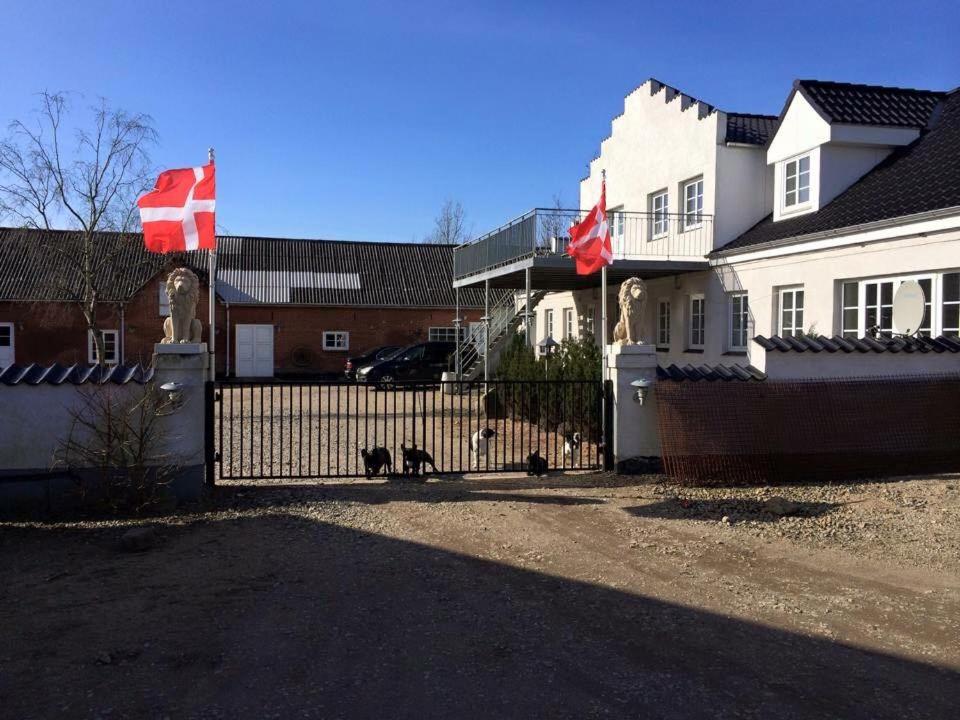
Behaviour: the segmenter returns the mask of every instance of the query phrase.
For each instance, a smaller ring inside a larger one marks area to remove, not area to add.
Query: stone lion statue
[[[613,342],[622,345],[640,343],[644,342],[640,332],[647,296],[647,289],[644,281],[636,277],[628,279],[622,283],[618,296],[618,300],[620,315],[619,320],[613,331]]]
[[[180,267],[172,271],[166,282],[166,292],[169,299],[170,316],[166,318],[163,325],[165,336],[162,342],[166,344],[177,343],[200,343],[202,338],[202,323],[196,316],[196,310],[199,294],[199,281],[195,273],[189,269]]]

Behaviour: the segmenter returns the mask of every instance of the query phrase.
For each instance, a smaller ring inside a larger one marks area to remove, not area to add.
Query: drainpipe
[[[230,313],[230,306],[229,302],[225,302],[226,318],[226,336],[225,359],[225,377],[229,377],[231,368],[231,336]]]
[[[125,310],[124,303],[120,302],[119,305],[120,323],[119,334],[119,363],[117,364],[123,365],[126,359],[125,352]]]

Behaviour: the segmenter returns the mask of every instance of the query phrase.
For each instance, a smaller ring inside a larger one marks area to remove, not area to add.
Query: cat
[[[391,453],[384,447],[374,447],[369,453],[366,448],[361,449],[360,453],[363,459],[366,477],[371,478],[372,476],[381,474],[382,469],[384,475],[393,474]]]
[[[540,457],[539,450],[536,450],[527,456],[527,476],[538,476],[546,474],[548,470],[548,464],[546,458]]]
[[[419,450],[415,443],[409,448],[401,443],[401,449],[403,461],[403,474],[408,475],[411,471],[414,476],[419,475],[421,466],[426,470],[426,465],[430,466],[433,472],[437,472],[432,456],[427,452],[423,450]]]

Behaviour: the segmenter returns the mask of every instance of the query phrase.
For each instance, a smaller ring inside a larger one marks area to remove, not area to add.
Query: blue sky
[[[477,234],[563,193],[567,206],[577,205],[577,184],[628,93],[651,75],[725,110],[778,114],[795,77],[806,77],[938,89],[960,86],[960,6],[955,2],[709,2],[362,2],[165,2],[151,5],[126,2],[0,2],[6,32],[0,60],[0,123],[28,116],[39,90],[68,90],[153,116],[161,141],[151,154],[160,167],[177,167],[203,162],[208,144],[218,148],[218,225],[235,234],[401,241],[422,239],[445,198],[461,201]]]

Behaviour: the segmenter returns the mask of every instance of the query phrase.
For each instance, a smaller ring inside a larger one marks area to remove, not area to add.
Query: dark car
[[[399,382],[409,381],[424,382],[437,382],[441,380],[442,373],[448,369],[450,356],[456,351],[455,342],[432,341],[409,346],[390,357],[358,370],[357,380],[362,383],[375,384],[380,387],[390,387]]]
[[[347,358],[345,362],[344,373],[345,377],[349,380],[354,380],[358,369],[389,357],[402,348],[399,346],[388,345],[378,347],[368,351],[361,355]]]

